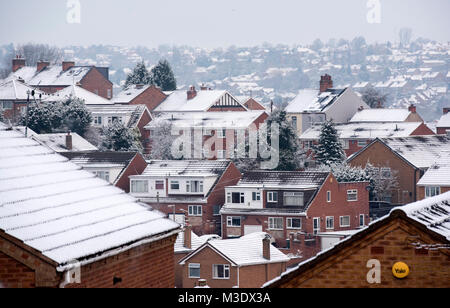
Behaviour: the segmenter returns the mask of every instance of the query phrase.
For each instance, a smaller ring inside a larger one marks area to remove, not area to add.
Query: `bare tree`
[[[387,102],[388,96],[387,94],[384,94],[374,88],[375,87],[370,86],[364,89],[361,94],[362,94],[362,98],[364,102],[372,108],[383,108]]]

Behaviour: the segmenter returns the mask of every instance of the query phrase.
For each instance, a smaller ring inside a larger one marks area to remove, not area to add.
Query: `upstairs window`
[[[425,197],[427,198],[435,196],[440,194],[440,187],[428,186],[426,187],[425,188]]]
[[[252,201],[260,201],[261,199],[261,193],[259,192],[252,192]]]
[[[186,191],[192,193],[203,193],[203,181],[187,181],[186,184]]]
[[[302,192],[285,192],[284,195],[284,206],[303,206],[304,204],[304,193]]]
[[[279,202],[278,201],[278,192],[268,192],[267,195],[267,201],[273,203]]]
[[[340,219],[340,227],[350,227],[350,216],[341,216]]]
[[[202,206],[200,205],[189,205],[188,210],[189,217],[190,216],[202,216]]]
[[[109,171],[95,171],[93,172],[97,177],[109,182],[110,178],[110,174]]]
[[[180,188],[180,186],[179,181],[171,181],[170,188],[172,190],[179,190]]]
[[[347,190],[347,201],[353,202],[358,200],[358,190]]]
[[[157,180],[156,182],[155,180],[155,189],[158,190],[164,190],[164,181]]]
[[[213,278],[216,279],[229,279],[230,277],[230,265],[215,265],[217,264],[213,265]]]
[[[131,183],[131,192],[134,193],[148,193],[148,181],[146,180],[132,180]]]

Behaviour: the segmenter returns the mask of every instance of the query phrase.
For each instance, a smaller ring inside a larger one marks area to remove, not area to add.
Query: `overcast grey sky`
[[[40,43],[47,43],[60,46],[75,45],[106,44],[125,46],[141,46],[155,47],[161,44],[189,45],[201,47],[252,46],[263,42],[293,44],[310,44],[316,37],[326,41],[331,38],[342,38],[351,39],[362,34],[370,42],[397,41],[397,32],[403,27],[413,28],[413,38],[424,37],[444,42],[450,41],[450,19],[448,15],[450,8],[450,0],[240,0],[77,0],[81,5],[81,23],[70,24],[67,20],[68,10],[67,6],[68,0],[0,0],[0,44],[33,42]],[[369,23],[367,19],[369,1],[380,1],[381,23]]]

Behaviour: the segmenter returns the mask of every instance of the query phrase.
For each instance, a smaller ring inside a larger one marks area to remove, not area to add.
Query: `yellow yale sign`
[[[402,262],[398,262],[394,264],[392,268],[392,272],[395,277],[401,279],[406,278],[409,274],[410,271],[408,266],[406,263]]]

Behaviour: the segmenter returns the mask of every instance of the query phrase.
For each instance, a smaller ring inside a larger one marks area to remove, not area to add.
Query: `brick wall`
[[[435,134],[426,124],[422,123],[416,130],[411,133],[411,136],[415,136],[430,135],[435,135]]]
[[[423,186],[417,186],[418,199],[416,200],[421,200],[425,199],[425,187]],[[450,191],[450,187],[440,187],[441,191],[441,194],[445,193]]]
[[[437,134],[439,134],[443,135],[447,134],[447,131],[450,131],[450,127],[437,127]]]
[[[120,188],[126,192],[127,193],[131,192],[130,191],[130,181],[129,176],[134,175],[141,175],[147,166],[147,164],[145,160],[142,155],[138,153],[135,156],[127,167],[126,169],[118,180],[115,186]]]
[[[0,251],[0,288],[31,288],[35,287],[35,272],[30,268],[24,265],[13,258],[8,256]]]
[[[113,87],[112,83],[108,80],[94,67],[89,71],[81,81],[81,87],[104,98],[108,99],[112,99],[113,91]],[[108,97],[108,91],[110,89],[111,97]]]
[[[432,238],[426,233],[403,221],[396,219],[386,226],[381,227],[358,240],[346,245],[342,249],[332,251],[327,257],[315,263],[303,266],[301,272],[297,272],[275,287],[300,288],[313,288],[320,287],[335,288],[356,287],[365,288],[369,287],[396,288],[404,288],[441,287],[446,288],[450,287],[450,259],[448,250],[418,250],[407,244],[419,236],[421,241],[427,243],[436,243],[436,239]],[[370,259],[375,259],[381,262],[381,284],[368,284],[367,275],[370,269],[366,266]],[[409,276],[404,279],[396,279],[392,273],[392,266],[398,261],[405,262],[411,270]]]
[[[146,105],[150,112],[151,112],[168,97],[162,91],[154,86],[150,86],[149,88],[132,100],[129,104],[134,105]]]
[[[109,258],[81,267],[81,284],[73,284],[66,287],[68,288],[173,288],[175,284],[175,273],[173,261],[173,252],[176,235],[168,238],[138,247]],[[114,285],[114,278],[122,280]]]

